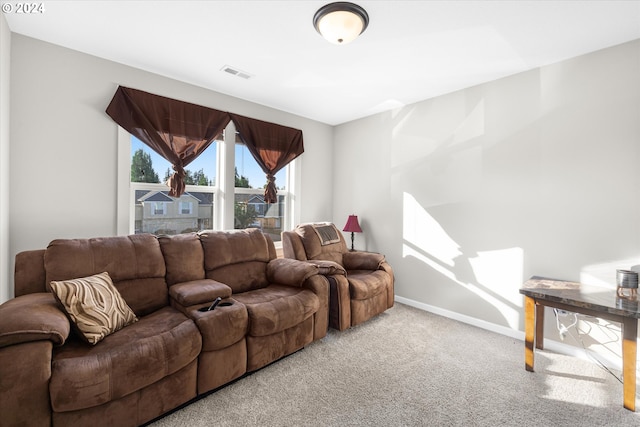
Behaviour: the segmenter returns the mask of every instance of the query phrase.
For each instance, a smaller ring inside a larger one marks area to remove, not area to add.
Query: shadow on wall
[[[458,295],[454,298],[462,300],[469,298],[459,294],[470,293],[497,311],[505,324],[514,329],[518,329],[522,310],[521,297],[513,283],[521,283],[523,274],[523,250],[517,247],[490,251],[468,251],[451,238],[443,228],[416,200],[412,195],[405,193],[403,197],[403,239],[402,258],[411,257],[429,266],[443,278],[435,283],[449,282],[458,286],[451,291]]]

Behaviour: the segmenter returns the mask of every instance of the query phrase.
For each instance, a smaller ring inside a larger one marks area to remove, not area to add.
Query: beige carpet
[[[578,358],[541,351],[536,352],[536,373],[525,372],[523,342],[397,303],[394,308],[362,325],[343,332],[330,331],[327,337],[302,350],[240,380],[153,423],[154,427],[175,426],[551,426],[640,426],[640,415],[622,408],[622,383],[598,366]]]

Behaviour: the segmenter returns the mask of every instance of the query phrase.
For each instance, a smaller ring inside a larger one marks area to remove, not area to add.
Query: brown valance
[[[194,160],[207,148],[230,121],[229,113],[156,95],[138,90],[119,86],[106,112],[113,120],[130,133],[145,143],[173,165],[174,173],[167,183],[171,188],[169,195],[175,197],[182,195],[185,189],[184,178],[185,174],[184,167]]]
[[[267,185],[265,189],[264,196],[266,203],[277,203],[277,191],[275,183],[275,174],[290,162],[304,152],[302,131],[300,130],[254,119],[230,113],[231,118],[241,139],[267,176]]]
[[[200,155],[213,141],[232,119],[240,137],[267,176],[267,185],[265,189],[265,203],[277,203],[277,190],[275,184],[275,174],[290,162],[304,152],[302,131],[296,129],[258,120],[156,95],[130,88],[119,86],[106,111],[113,120],[130,133],[135,136],[172,164],[174,172],[167,183],[171,188],[169,195],[177,198],[184,193],[184,167]]]

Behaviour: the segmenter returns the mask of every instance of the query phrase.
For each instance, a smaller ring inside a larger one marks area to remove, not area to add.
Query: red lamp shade
[[[358,222],[358,217],[355,215],[349,215],[347,222],[343,229],[343,231],[350,232],[362,232],[362,230]]]

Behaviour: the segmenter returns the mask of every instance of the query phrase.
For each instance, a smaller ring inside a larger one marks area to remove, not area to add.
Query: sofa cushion
[[[269,243],[265,235],[258,229],[245,229],[243,230],[217,231],[210,232],[206,231],[200,232],[200,237],[205,255],[205,270],[213,270],[231,264],[255,261],[268,262],[272,257],[270,253]]]
[[[343,256],[343,261],[344,265],[347,270],[378,270],[385,261],[385,256],[379,253],[359,251],[354,251],[352,252],[346,252]]]
[[[268,287],[233,295],[233,298],[246,306],[249,317],[249,329],[248,334],[254,336],[265,336],[280,332],[301,323],[319,310],[320,303],[316,294],[309,290],[297,287],[278,285],[269,285]]]
[[[50,397],[53,410],[58,412],[71,411],[96,406],[120,398],[154,383],[186,366],[197,358],[202,346],[201,336],[194,322],[172,307],[165,307],[149,315],[142,317],[139,321],[107,337],[95,346],[91,346],[77,339],[71,339],[63,346],[54,349],[50,385]]]
[[[53,280],[60,281],[90,276],[104,272],[108,272],[114,284],[133,311],[139,316],[147,314],[168,305],[168,290],[165,278],[165,263],[157,238],[149,233],[136,235],[83,239],[58,239],[51,242],[45,252],[44,259],[47,286]]]
[[[260,261],[251,261],[241,263],[226,265],[222,267],[212,270],[206,272],[206,278],[223,283],[229,286],[232,290],[234,294],[248,291],[265,287],[268,285],[267,275],[266,272],[268,263]]]
[[[391,279],[389,275],[382,270],[372,271],[365,271],[351,270],[346,273],[350,287],[351,298],[357,300],[369,299],[370,298],[381,293],[386,292]]]
[[[94,345],[107,336],[138,320],[136,316],[113,285],[109,273],[105,272],[97,275],[65,281],[51,281],[50,286],[56,298],[62,305],[80,335],[89,343]]]
[[[199,233],[204,251],[205,274],[207,279],[212,279],[230,286],[234,293],[242,292],[267,286],[268,282],[266,274],[266,269],[268,262],[276,257],[274,243],[263,233],[257,229],[247,229],[243,230],[221,231],[203,231]]]
[[[165,261],[166,269],[166,281],[169,286],[178,283],[199,280],[205,278],[204,267],[204,258],[203,249],[197,234],[193,233],[186,233],[170,236],[159,236],[158,238]]]

